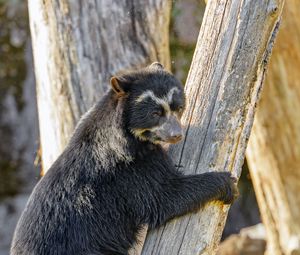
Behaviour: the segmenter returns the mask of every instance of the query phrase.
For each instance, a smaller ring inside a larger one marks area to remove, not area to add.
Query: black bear
[[[134,244],[141,226],[148,225],[151,230],[172,218],[195,210],[212,200],[219,200],[230,204],[237,194],[236,181],[228,172],[213,172],[186,176],[176,169],[172,161],[162,147],[161,143],[177,143],[182,137],[180,118],[185,106],[183,87],[178,80],[158,63],[154,63],[145,69],[111,78],[111,88],[100,102],[99,102],[81,118],[66,148],[36,186],[16,227],[11,249],[11,255],[89,255],[93,254],[110,255],[125,255]]]

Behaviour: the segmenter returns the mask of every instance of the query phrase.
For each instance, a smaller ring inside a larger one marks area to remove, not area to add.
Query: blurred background
[[[280,243],[280,229],[294,238],[289,245],[297,248],[290,251],[295,251],[299,246],[299,200],[297,196],[300,191],[300,178],[299,174],[300,146],[299,136],[300,126],[299,104],[300,96],[300,61],[299,52],[300,38],[299,27],[300,23],[297,18],[300,13],[300,2],[292,0],[286,3],[281,29],[274,49],[264,90],[255,121],[243,170],[239,183],[240,196],[237,202],[231,207],[223,234],[221,248],[218,254],[264,254],[266,247],[266,231],[261,221],[272,226],[272,230],[268,230],[268,242]],[[0,3],[0,135],[1,139],[0,148],[0,255],[5,255],[9,253],[9,248],[16,223],[32,189],[40,177],[39,132],[36,96],[36,92],[27,5],[26,1],[16,0],[2,1]],[[190,66],[205,8],[205,2],[198,0],[178,0],[173,3],[170,28],[170,41],[171,67],[176,76],[184,83]],[[275,247],[278,253],[270,254],[300,254],[287,252],[288,248]],[[253,186],[252,179],[254,180],[256,191],[262,214],[260,214]],[[284,211],[273,216],[267,210],[279,210]],[[263,187],[261,185],[262,179],[269,183]],[[283,224],[280,217],[284,218]]]
[[[25,1],[0,1],[0,135],[1,139],[0,148],[0,254],[5,255],[9,254],[9,248],[15,226],[18,218],[26,203],[28,196],[39,177],[39,169],[35,167],[34,162],[38,148],[38,127],[35,84],[30,36],[28,22],[27,5]]]

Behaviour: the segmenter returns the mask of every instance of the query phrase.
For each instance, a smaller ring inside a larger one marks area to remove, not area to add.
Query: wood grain
[[[72,133],[75,125],[82,114],[88,110],[95,102],[101,98],[109,83],[109,78],[116,73],[126,70],[144,66],[154,61],[160,61],[168,70],[170,66],[169,45],[169,22],[171,6],[171,1],[157,0],[146,1],[138,0],[128,0],[124,1],[114,0],[73,1],[69,0],[28,0],[29,12],[37,85],[37,92],[43,168],[46,171],[64,148]]]
[[[140,67],[157,60],[169,68],[168,30],[171,1],[155,0],[147,1],[129,0],[125,1],[111,0],[78,1],[64,0],[29,0],[30,23],[32,36],[37,82],[38,103],[43,164],[46,171],[63,149],[71,134],[78,119],[103,93],[111,75],[122,70]],[[214,171],[228,170],[239,176],[246,146],[253,120],[254,110],[261,88],[267,62],[277,29],[283,1],[279,0],[262,1],[256,0],[211,0],[208,4],[186,87],[188,105],[183,120],[186,135],[183,143],[170,149],[171,155],[187,174]],[[177,219],[149,234],[142,254],[168,255],[179,254],[213,254],[221,237],[228,207],[220,205],[208,205],[202,212]]]
[[[210,0],[207,6],[188,78],[186,83],[187,109],[183,117],[183,122],[185,126],[185,140],[180,144],[170,148],[170,152],[177,165],[180,165],[186,174],[201,173],[208,171],[229,171],[239,177],[247,143],[253,121],[254,111],[261,89],[266,67],[273,44],[274,38],[278,29],[278,24],[282,9],[283,1],[270,1]],[[180,254],[184,255],[205,254],[209,255],[214,254],[221,236],[226,218],[228,207],[220,204],[210,204],[202,211],[196,214],[191,214],[174,220],[162,227],[149,233],[144,246],[142,254],[147,255],[171,255]]]
[[[300,29],[299,24],[300,6],[300,2],[296,0],[288,0],[284,7],[282,19],[282,23],[270,62],[265,85],[262,93],[262,97],[259,103],[254,123],[247,150],[247,158],[251,175],[258,200],[263,222],[266,227],[268,244],[267,249],[268,254],[272,255],[291,254],[295,255],[300,253],[300,172],[300,74],[299,70],[300,64]]]

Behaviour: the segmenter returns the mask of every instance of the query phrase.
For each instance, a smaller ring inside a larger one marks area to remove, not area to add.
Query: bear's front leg
[[[202,174],[185,176],[183,175],[177,175],[166,180],[162,185],[160,192],[156,195],[159,199],[158,212],[159,216],[150,218],[155,219],[155,222],[149,222],[150,227],[156,227],[164,223],[170,219],[196,210],[203,206],[208,202],[214,200],[218,200],[228,204],[232,203],[238,195],[237,184],[237,180],[228,172],[210,172]]]

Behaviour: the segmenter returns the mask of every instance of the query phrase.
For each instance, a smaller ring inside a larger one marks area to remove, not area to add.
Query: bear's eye
[[[162,112],[160,111],[153,111],[152,114],[153,117],[161,117],[162,116]]]

